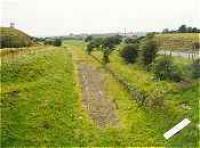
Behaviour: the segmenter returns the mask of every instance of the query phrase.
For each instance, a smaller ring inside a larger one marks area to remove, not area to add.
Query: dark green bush
[[[136,60],[138,56],[138,53],[137,46],[133,44],[129,44],[125,46],[120,52],[121,57],[128,63],[134,63]]]
[[[142,56],[142,63],[146,66],[150,65],[156,57],[156,56],[158,49],[157,43],[151,39],[147,39],[141,44]]]
[[[60,39],[55,39],[53,43],[54,46],[61,46],[62,44],[62,40]]]
[[[50,45],[57,46],[61,46],[62,44],[62,40],[60,39],[46,39],[44,42],[45,45]]]
[[[181,81],[181,75],[182,75],[180,71],[177,66],[173,63],[172,58],[169,56],[162,56],[155,60],[155,61],[152,68],[154,73],[157,79],[158,78],[160,80],[171,80],[177,82]]]

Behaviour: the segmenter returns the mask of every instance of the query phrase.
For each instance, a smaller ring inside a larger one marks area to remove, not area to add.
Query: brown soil
[[[80,64],[79,62],[78,66],[79,78],[80,80],[83,98],[82,99],[83,104],[87,111],[90,116],[98,126],[103,127],[107,125],[116,125],[118,121],[115,110],[116,110],[115,104],[111,101],[111,100],[106,94],[104,90],[104,75],[101,71],[90,65],[86,64]]]

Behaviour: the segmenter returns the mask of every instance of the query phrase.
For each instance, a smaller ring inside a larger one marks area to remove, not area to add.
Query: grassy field
[[[76,41],[66,41],[63,47],[58,48],[52,47],[45,47],[37,52],[29,53],[22,56],[3,58],[1,68],[1,138],[1,143],[2,147],[15,146],[72,146],[175,146],[196,147],[198,144],[198,128],[197,126],[199,117],[198,112],[198,85],[193,85],[184,90],[179,88],[175,83],[165,81],[161,82],[153,81],[152,74],[143,70],[136,65],[126,65],[119,57],[117,51],[112,55],[111,62],[108,66],[125,78],[139,89],[144,89],[147,93],[151,93],[155,89],[160,89],[163,93],[165,97],[166,103],[165,107],[152,109],[138,106],[134,99],[118,81],[97,61],[93,57],[86,55],[84,50],[85,46],[84,42]],[[104,87],[108,96],[117,106],[117,114],[119,118],[119,123],[117,127],[113,126],[102,128],[95,125],[82,106],[81,99],[82,96],[81,87],[78,81],[77,67],[80,61],[83,61],[94,66],[103,73],[105,81]],[[175,124],[185,117],[192,119],[192,124],[168,141],[164,139],[163,134],[165,132]],[[183,103],[191,107],[188,111],[180,107]],[[99,52],[93,54],[101,61]]]
[[[169,34],[165,33],[167,34],[157,34],[155,37],[155,39],[158,43],[161,49],[170,50],[183,50],[183,51],[185,50],[192,49],[192,43],[199,42],[200,42],[200,34],[198,33],[175,33]]]

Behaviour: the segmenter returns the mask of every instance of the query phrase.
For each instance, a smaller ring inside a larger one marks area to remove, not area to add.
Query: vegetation
[[[63,37],[55,38],[32,38],[32,40],[54,46],[46,46],[42,45],[37,47],[6,50],[1,50],[1,58],[2,62],[0,71],[1,75],[1,147],[72,147],[76,146],[83,147],[87,147],[99,146],[104,147],[151,146],[174,147],[198,147],[199,143],[199,88],[200,66],[199,59],[194,60],[177,57],[158,55],[158,48],[163,49],[169,49],[164,47],[164,42],[168,39],[180,38],[181,41],[190,39],[189,43],[194,50],[198,49],[199,45],[193,33],[186,37],[187,33],[181,34],[161,34],[149,33],[144,37],[134,38],[127,38],[122,44],[122,37],[118,35],[114,36],[99,37],[89,36],[84,41],[72,40],[62,41]],[[168,140],[164,139],[163,134],[173,126],[184,118],[188,118],[193,122],[187,127]],[[105,117],[107,122],[113,119],[113,114],[116,120],[113,125],[103,121]],[[98,125],[99,120],[104,126]],[[97,109],[93,104],[98,104]],[[104,112],[110,114],[105,116]],[[173,45],[178,41],[174,40]],[[166,47],[170,45],[168,41]],[[111,112],[115,113],[110,115]]]
[[[94,49],[100,49],[98,50],[102,51],[103,55],[103,63],[106,64],[110,62],[109,57],[109,56],[112,52],[113,51],[115,50],[116,45],[120,44],[120,43],[122,40],[121,36],[118,35],[114,36],[103,38],[98,38],[91,40],[91,42],[87,45],[87,49],[86,49],[89,55]]]
[[[125,46],[120,52],[121,57],[123,57],[126,62],[129,63],[134,63],[135,62],[137,57],[138,57],[138,50],[136,45],[132,44],[129,44]]]
[[[62,44],[62,40],[58,38],[54,39],[46,39],[44,42],[45,45],[50,45],[57,46],[61,46]]]
[[[147,66],[151,64],[152,64],[153,60],[156,58],[156,54],[158,50],[157,43],[151,39],[147,39],[142,43],[141,47],[142,53],[142,60],[144,65]]]
[[[23,32],[19,30],[12,28],[4,27],[0,27],[0,39],[1,45],[0,43],[0,48],[17,48],[31,46],[32,42],[31,37]]]
[[[120,56],[116,49],[110,57],[111,62],[106,65],[106,71],[111,71],[126,82],[130,88],[134,87],[134,94],[136,93],[135,89],[136,90],[142,93],[145,97],[146,95],[145,105],[147,102],[149,107],[139,107],[135,101],[135,96],[130,93],[124,90],[128,88],[120,86],[117,79],[113,81],[113,75],[106,76],[106,82],[105,87],[109,95],[113,96],[117,105],[120,116],[125,122],[125,129],[119,133],[117,132],[115,133],[115,137],[121,135],[118,142],[117,146],[125,145],[134,146],[145,146],[147,143],[147,146],[151,145],[150,143],[155,146],[183,146],[196,147],[198,144],[198,126],[197,128],[198,120],[198,83],[188,84],[182,88],[182,87],[179,83],[175,83],[171,81],[160,81],[153,79],[153,73],[150,71],[145,71],[141,66],[136,63],[128,66]],[[98,62],[101,58],[101,53],[97,50],[92,52],[92,56],[84,56],[83,50],[85,46],[84,42],[71,41],[66,42],[66,46],[76,51],[76,55],[81,55],[81,58],[86,58],[88,63],[89,62],[98,66]],[[162,134],[178,122],[182,120],[184,117],[188,117],[192,120],[192,124],[168,141],[162,139],[158,140],[159,138],[164,136]],[[182,64],[180,67],[188,66],[189,62],[187,60],[173,58],[173,62],[176,64]],[[140,131],[136,137],[143,137],[138,139],[138,142],[135,141],[135,137],[127,141],[127,138],[132,135],[136,135],[135,134],[140,124]],[[146,134],[142,134],[142,129],[146,129]],[[149,144],[149,139],[145,137],[151,136],[151,141]],[[134,110],[134,105],[138,106],[137,107],[137,111]],[[154,141],[156,137],[158,138],[157,141]],[[147,129],[145,125],[149,126]],[[140,139],[147,139],[143,141]],[[126,97],[122,96],[126,94]],[[158,108],[155,106],[160,106]],[[151,128],[153,132],[151,133]],[[143,112],[141,115],[141,111]]]
[[[196,27],[190,27],[189,25],[189,27],[185,25],[181,25],[177,30],[170,30],[167,28],[166,28],[161,32],[166,33],[172,33],[176,32],[181,33],[200,33],[200,29],[199,29]]]
[[[192,64],[191,66],[192,72],[192,77],[195,78],[200,78],[200,59],[196,59]]]
[[[157,59],[156,60],[153,65],[153,71],[156,77],[160,80],[171,80],[177,82],[179,82],[181,79],[181,74],[177,66],[173,63],[172,58],[171,56],[162,56]]]

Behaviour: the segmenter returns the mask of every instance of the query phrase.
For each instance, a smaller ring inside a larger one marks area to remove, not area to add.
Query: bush
[[[142,61],[145,66],[147,65],[147,66],[151,64],[152,64],[153,60],[157,57],[156,56],[158,49],[156,42],[151,39],[147,39],[142,43],[141,47],[142,53]]]
[[[85,42],[89,42],[93,40],[93,36],[90,35],[85,38]]]
[[[62,43],[61,39],[55,39],[53,43],[54,46],[61,46],[62,44]]]
[[[200,78],[200,59],[196,59],[191,66],[192,68],[192,78],[196,78],[194,79]]]
[[[60,39],[46,39],[44,42],[45,45],[50,45],[57,46],[61,46],[62,44],[62,40]]]
[[[135,62],[137,57],[138,57],[138,51],[136,45],[132,44],[129,44],[125,46],[120,52],[121,57],[128,63],[134,63]]]
[[[181,73],[178,68],[173,62],[171,57],[169,56],[164,56],[159,58],[154,62],[153,67],[153,71],[157,79],[158,78],[160,80],[171,80],[177,82],[181,81]]]

